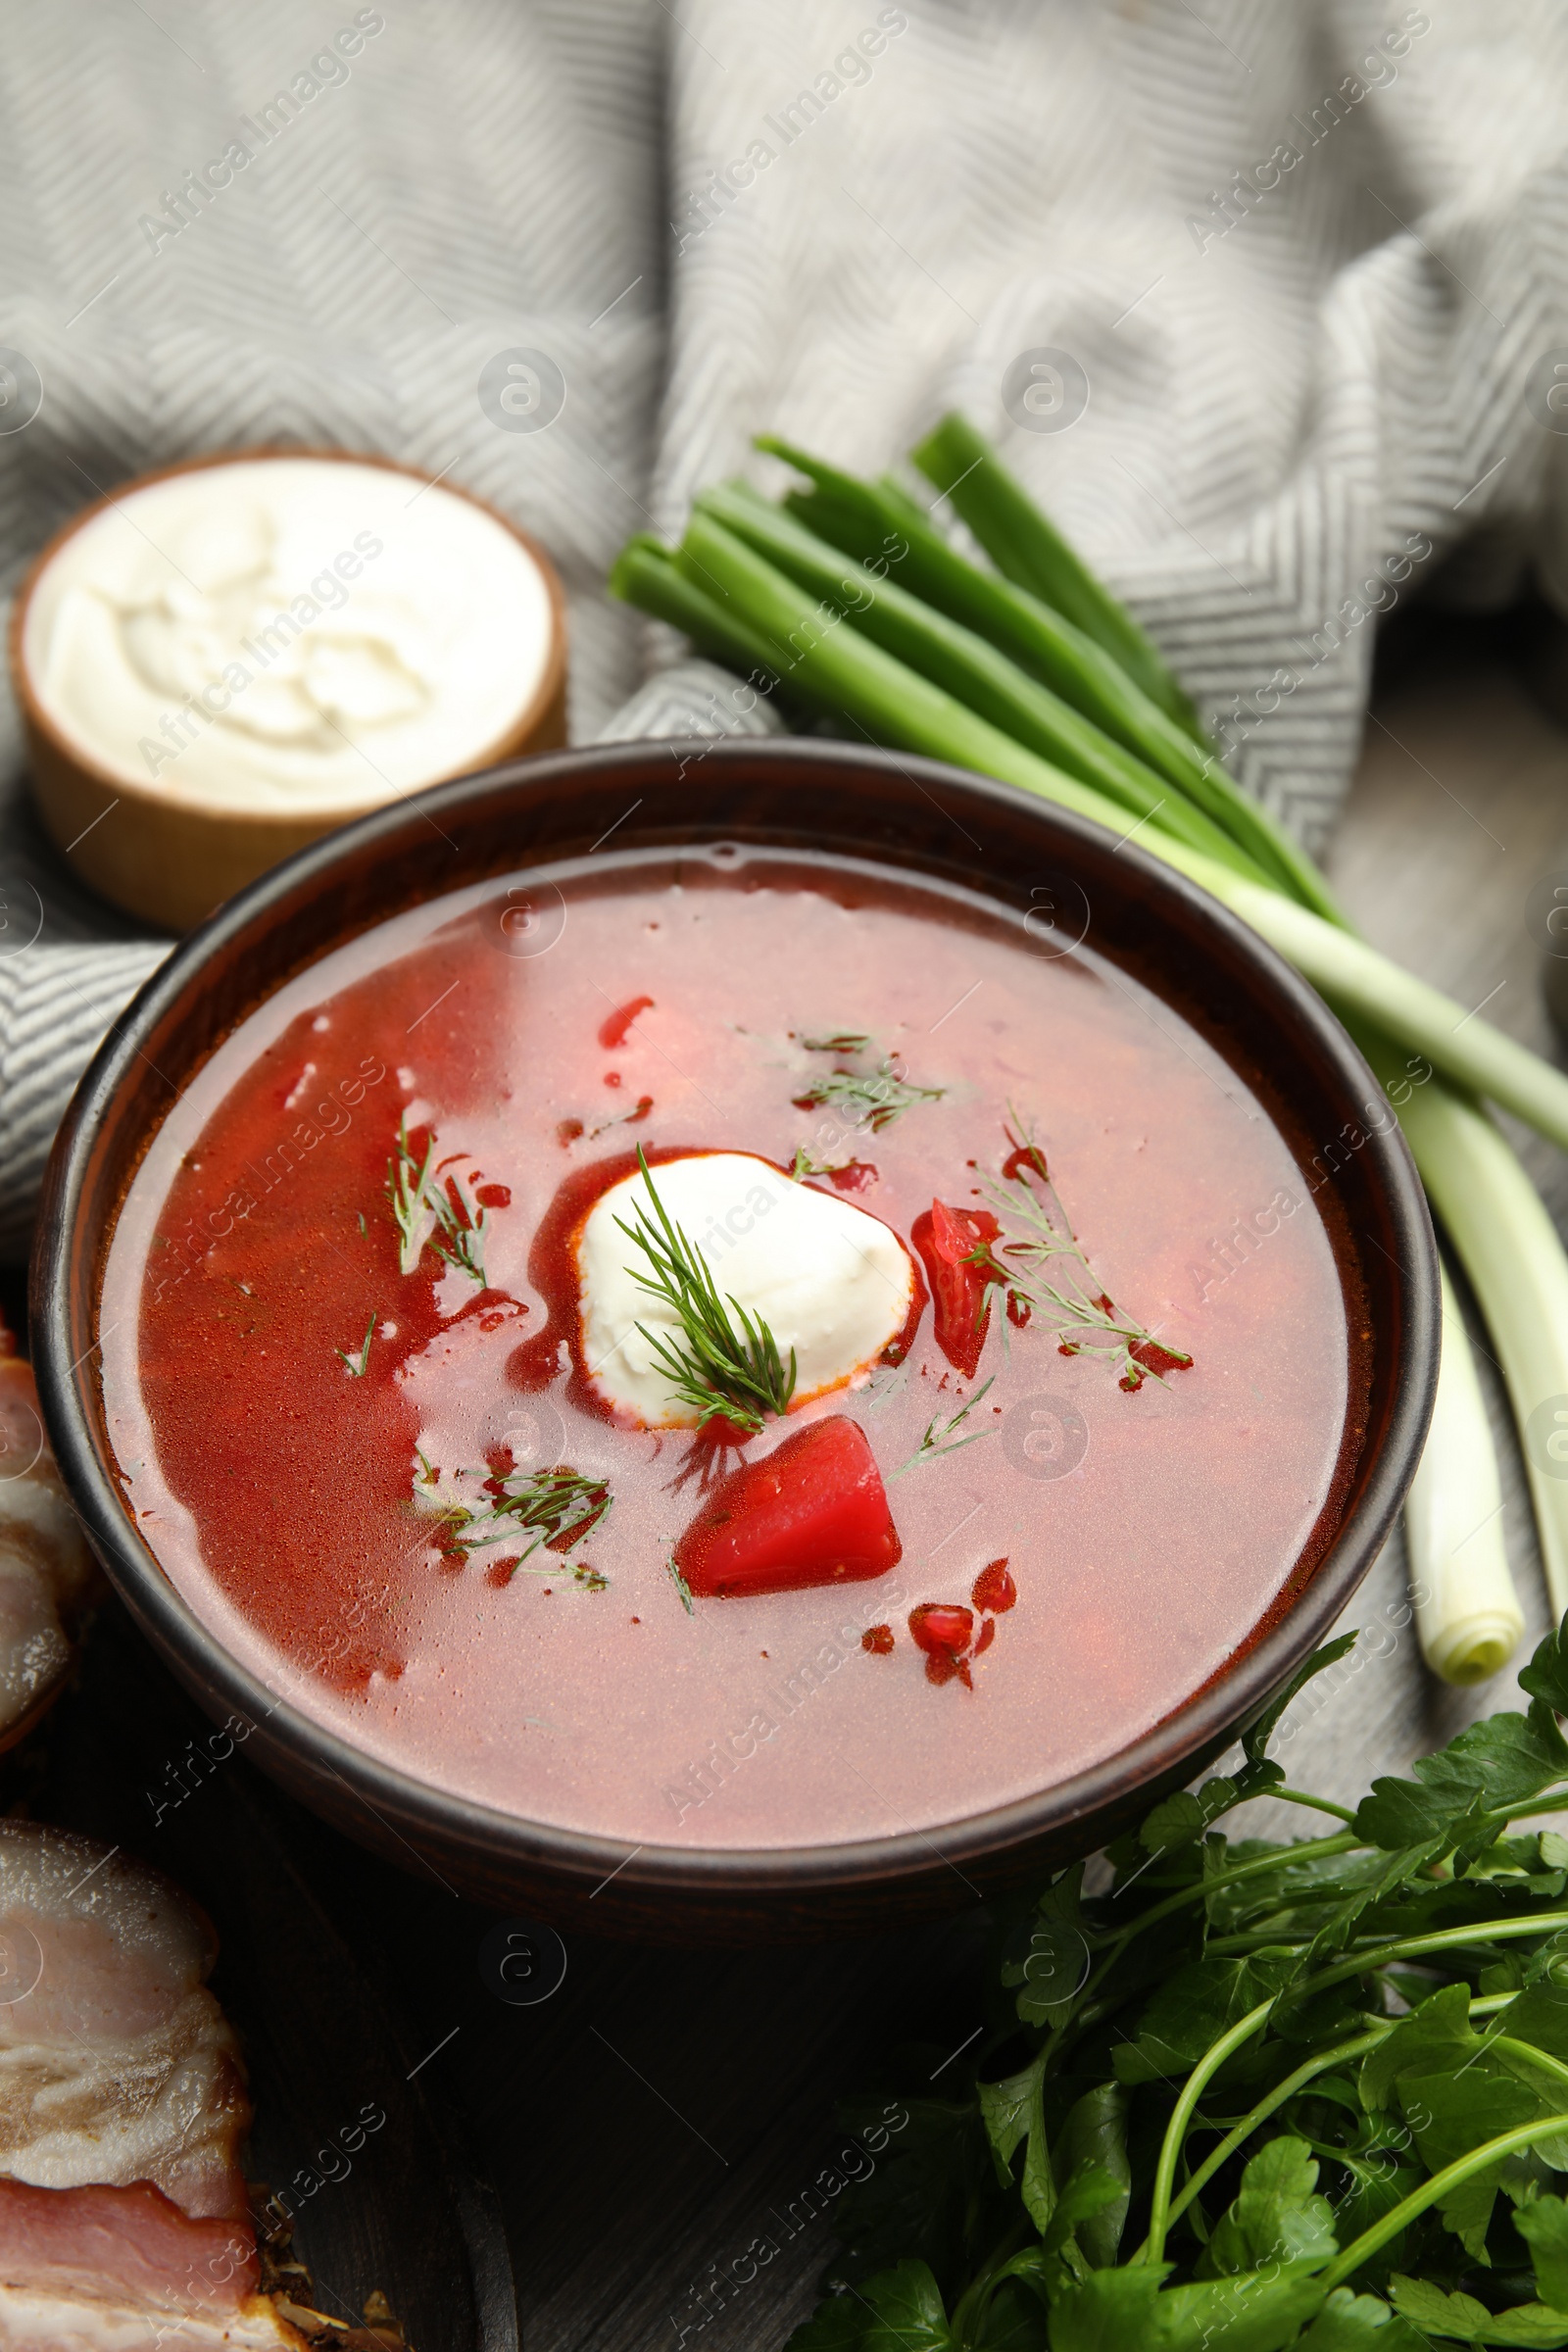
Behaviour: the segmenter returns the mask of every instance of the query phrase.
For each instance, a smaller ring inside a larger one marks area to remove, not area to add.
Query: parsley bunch
[[[1523,1822],[1568,1806],[1568,1618],[1521,1676],[1530,1710],[1491,1716],[1416,1765],[1413,1780],[1380,1779],[1355,1812],[1288,1788],[1266,1745],[1291,1696],[1355,1638],[1323,1648],[1244,1739],[1237,1771],[1165,1800],[1106,1855],[1115,1875],[1103,1892],[1085,1893],[1083,1863],[1057,1876],[1034,1903],[996,1920],[989,2020],[960,2095],[931,2096],[923,2063],[897,2151],[840,2206],[843,2250],[825,2301],[792,2339],[791,2352],[1420,2352],[1423,2345],[1568,2346],[1568,1838]],[[1266,1794],[1333,1819],[1330,1834],[1290,1843],[1228,1837],[1214,1825],[1241,1803]]]

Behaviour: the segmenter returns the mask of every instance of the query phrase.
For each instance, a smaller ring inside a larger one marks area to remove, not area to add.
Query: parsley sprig
[[[1014,1114],[1005,1132],[1010,1151],[1004,1178],[983,1177],[983,1195],[1003,1230],[998,1240],[980,1244],[970,1258],[991,1275],[979,1309],[982,1320],[994,1299],[1018,1323],[1038,1315],[1065,1353],[1109,1356],[1124,1390],[1135,1393],[1150,1374],[1160,1380],[1170,1371],[1192,1367],[1192,1355],[1164,1346],[1152,1332],[1125,1314],[1104,1292],[1072,1229],[1032,1130]]]
[[[674,1336],[657,1337],[641,1324],[637,1325],[678,1400],[698,1415],[700,1427],[720,1418],[753,1435],[761,1430],[765,1413],[782,1414],[787,1408],[799,1376],[793,1348],[786,1368],[770,1327],[731,1297],[720,1297],[706,1259],[667,1212],[656,1189],[642,1146],[636,1156],[654,1216],[638,1201],[631,1224],[617,1217],[614,1223],[642,1253],[650,1270],[626,1269],[637,1286],[671,1308],[680,1327]]]
[[[1529,1711],[1494,1714],[1349,1808],[1291,1788],[1266,1747],[1301,1687],[1355,1646],[1352,1634],[1320,1649],[1246,1736],[1233,1768],[1164,1800],[1108,1851],[1109,1884],[1091,1895],[1081,1861],[998,1914],[986,1984],[966,1984],[931,2036],[944,2049],[987,2014],[990,2022],[933,2093],[920,2057],[900,2099],[898,2073],[841,2120],[878,2132],[875,2170],[836,2205],[835,2291],[791,2340],[791,2352],[1423,2352],[1434,2342],[1549,2352],[1568,2339],[1568,1841],[1527,1818],[1568,1810],[1568,1618],[1520,1676]],[[1290,1842],[1225,1835],[1218,1825],[1247,1800],[1266,1795],[1327,1818],[1327,1834]]]

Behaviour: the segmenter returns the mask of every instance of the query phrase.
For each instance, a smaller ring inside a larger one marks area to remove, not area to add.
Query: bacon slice
[[[134,2307],[0,2285],[0,2352],[309,2352],[306,2339],[280,2319],[268,2297],[255,2297],[244,2309],[228,2317],[209,2319],[152,2314]]]
[[[15,1356],[9,1332],[0,1318],[0,1749],[17,1740],[57,1694],[74,1661],[73,1636],[82,1609],[101,1582],[44,1437],[30,1366]]]
[[[161,2337],[187,2352],[189,2348],[298,2347],[303,2340],[257,2292],[258,2265],[250,2224],[220,2219],[192,2220],[149,2181],[125,2187],[88,2186],[51,2190],[0,2179],[0,2347],[16,2352],[149,2352]]]
[[[0,1820],[0,2175],[49,2189],[152,2182],[190,2217],[238,2220],[247,2210],[239,2151],[251,2119],[236,2038],[205,1983],[217,1954],[216,1937],[204,1915],[176,1887],[144,1865],[86,1839],[41,1825]]]

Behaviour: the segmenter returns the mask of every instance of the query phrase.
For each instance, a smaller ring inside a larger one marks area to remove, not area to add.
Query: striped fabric
[[[115,1020],[169,953],[168,941],[81,941],[59,945],[41,936],[43,899],[33,883],[17,873],[13,878],[0,927],[0,1260],[10,1263],[25,1259],[48,1151],[77,1078]],[[742,715],[726,690],[734,681],[710,662],[686,661],[660,671],[600,729],[604,741],[764,734],[779,731],[779,720],[764,703]],[[40,855],[32,870],[42,870],[47,860]]]
[[[1553,1],[1177,0],[442,0],[442,5],[158,0],[155,7],[1,0],[0,589],[75,507],[134,471],[188,452],[279,438],[386,453],[477,490],[539,535],[560,563],[571,601],[574,735],[591,738],[671,644],[604,601],[603,571],[630,528],[677,523],[695,486],[736,467],[777,478],[747,447],[763,424],[862,467],[892,464],[946,404],[964,406],[1141,613],[1220,729],[1248,785],[1309,836],[1329,822],[1357,747],[1375,616],[1415,592],[1495,603],[1532,560],[1568,604],[1568,332],[1563,155],[1568,144],[1568,18]],[[92,1042],[161,951],[74,887],[27,815],[11,708],[0,705],[0,1244],[22,1250],[48,1137]],[[519,347],[551,355],[567,390],[548,430],[510,430],[480,396],[485,364]],[[629,723],[690,732],[685,688]]]

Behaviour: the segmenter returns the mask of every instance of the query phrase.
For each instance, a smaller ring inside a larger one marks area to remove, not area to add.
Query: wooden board
[[[517,2352],[515,2306],[504,2230],[492,2195],[471,2175],[439,2093],[429,2095],[412,2041],[296,1867],[294,1809],[235,1755],[200,1771],[212,1727],[185,1700],[115,1603],[98,1618],[78,1682],[29,1742],[0,1763],[0,1801],[142,1856],[194,1895],[216,1923],[222,1948],[213,1984],[242,2038],[257,2117],[249,2168],[299,2212],[293,2250],[311,2267],[318,2309],[356,2323],[371,2290],[384,2292],[416,2352]],[[398,1884],[388,1886],[385,1923],[395,1933]]]

